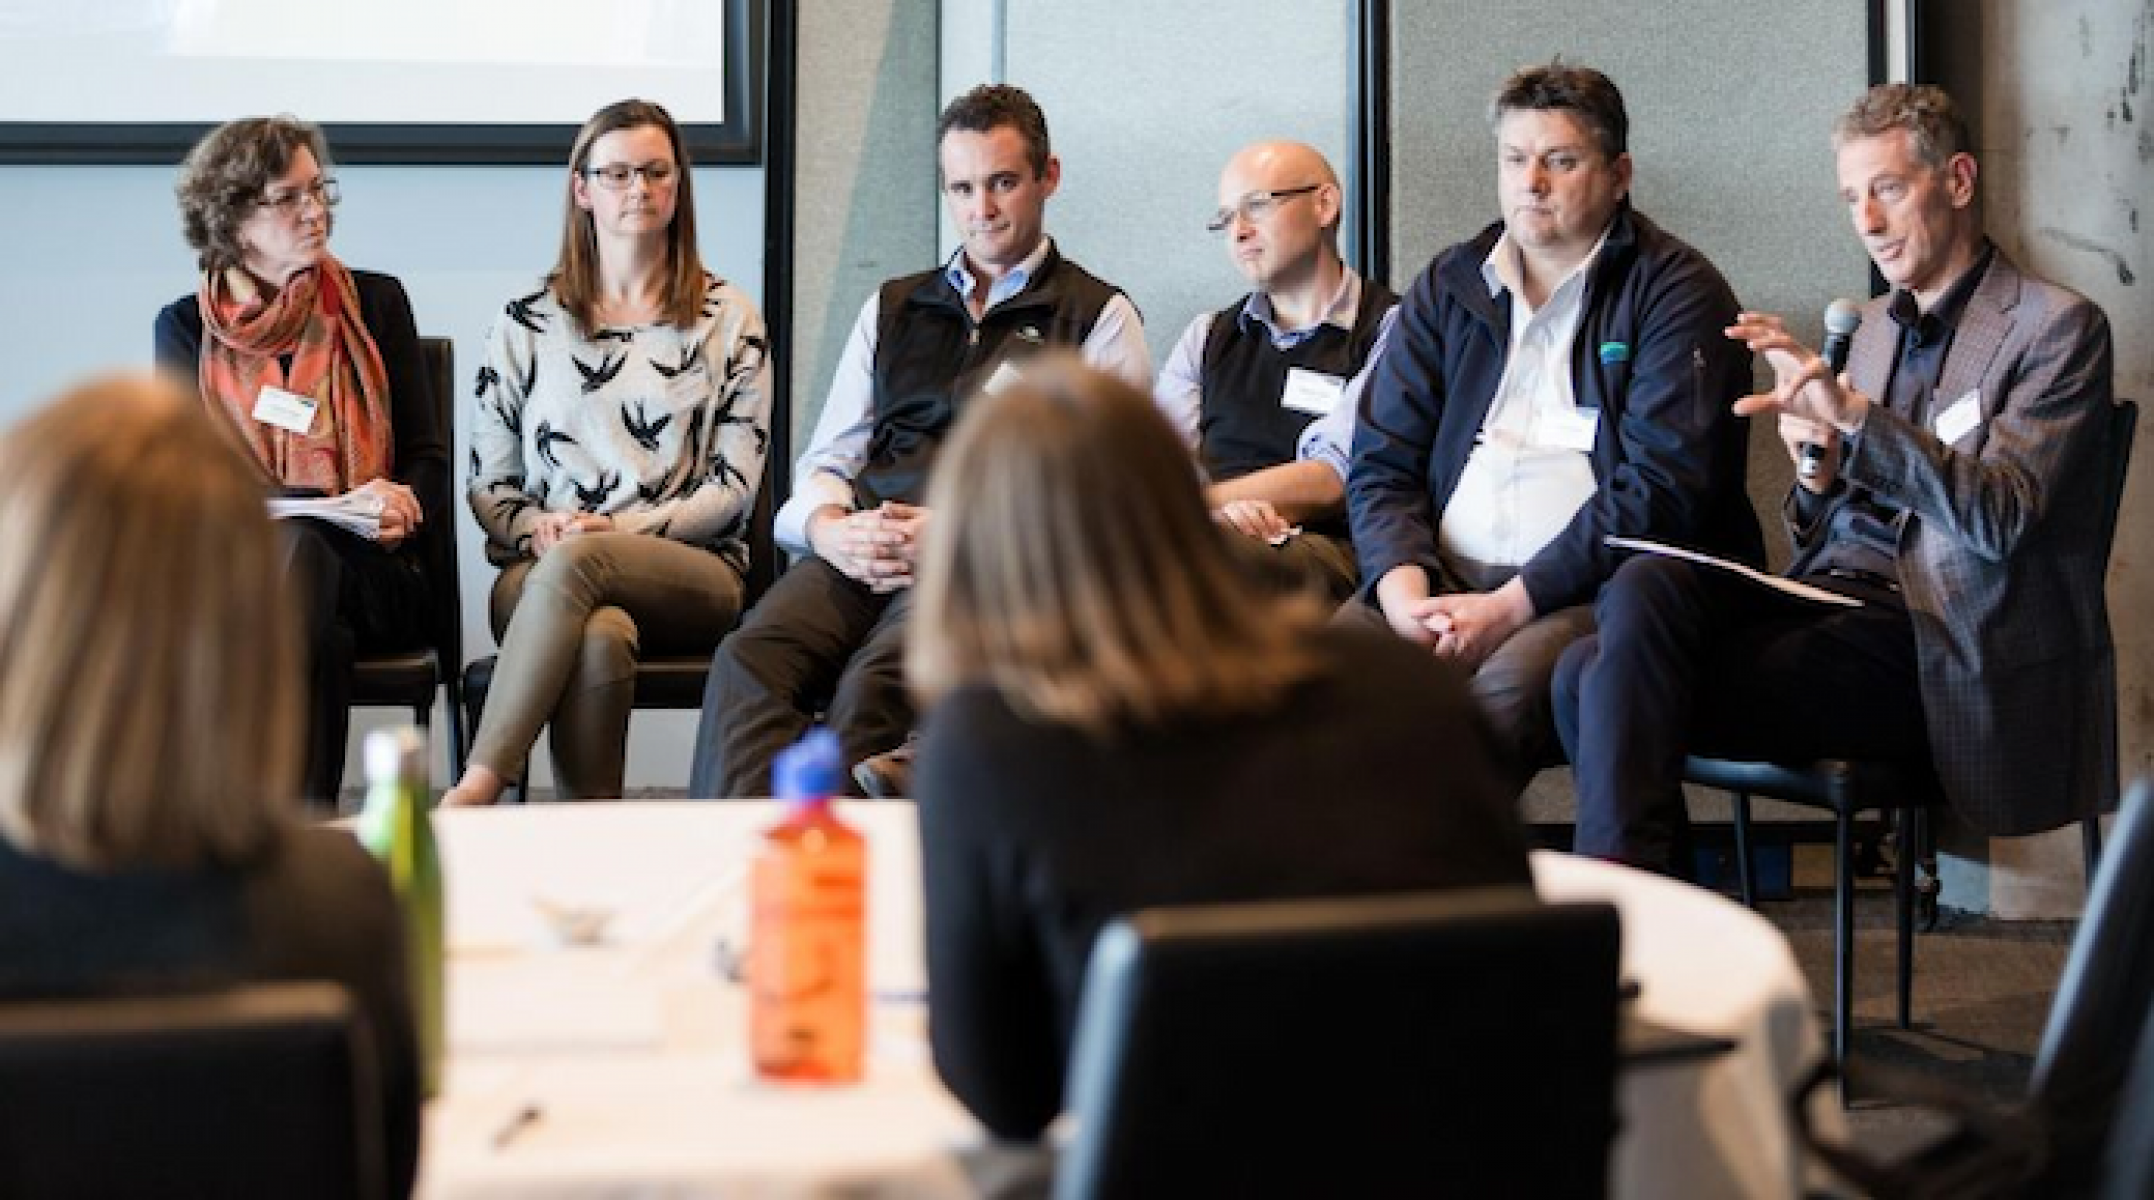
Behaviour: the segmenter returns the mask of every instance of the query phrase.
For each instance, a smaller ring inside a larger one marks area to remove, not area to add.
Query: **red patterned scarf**
[[[317,489],[334,496],[391,473],[393,453],[386,374],[378,348],[360,318],[358,294],[350,271],[326,255],[319,264],[292,276],[281,291],[266,300],[254,279],[238,268],[205,274],[198,294],[205,332],[199,367],[200,391],[212,413],[220,413],[271,480],[287,486]],[[254,407],[265,384],[315,399],[319,406],[308,432],[300,435],[253,418]]]

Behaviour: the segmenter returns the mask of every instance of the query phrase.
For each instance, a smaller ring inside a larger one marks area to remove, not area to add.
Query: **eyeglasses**
[[[674,180],[678,169],[675,164],[668,162],[652,162],[640,165],[616,164],[584,168],[582,174],[609,190],[624,191],[631,187],[633,179],[639,175],[653,188],[665,187]]]
[[[1226,232],[1237,217],[1252,224],[1264,221],[1286,200],[1318,191],[1324,185],[1312,184],[1293,188],[1253,192],[1244,196],[1232,206],[1219,208],[1206,226],[1212,233]]]
[[[256,201],[259,207],[271,209],[283,216],[296,215],[310,198],[326,209],[339,203],[341,196],[339,184],[334,178],[324,178],[302,188],[268,193]]]

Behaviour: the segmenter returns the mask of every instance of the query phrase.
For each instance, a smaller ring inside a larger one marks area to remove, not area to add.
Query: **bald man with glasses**
[[[1218,210],[1209,225],[1254,289],[1216,313],[1198,315],[1176,344],[1155,386],[1155,398],[1166,412],[1193,414],[1198,451],[1209,482],[1207,497],[1217,519],[1246,537],[1253,552],[1273,558],[1285,577],[1305,583],[1338,603],[1353,595],[1358,579],[1345,522],[1345,482],[1355,406],[1367,372],[1390,330],[1397,297],[1344,265],[1337,247],[1344,199],[1334,170],[1318,151],[1299,142],[1265,141],[1244,148],[1226,164],[1218,186]]]

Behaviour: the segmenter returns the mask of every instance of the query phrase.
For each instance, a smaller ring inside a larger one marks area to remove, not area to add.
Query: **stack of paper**
[[[380,532],[380,519],[383,508],[380,498],[371,494],[355,492],[332,498],[299,498],[273,497],[267,502],[270,517],[278,519],[305,517],[323,520],[370,540],[378,540]]]

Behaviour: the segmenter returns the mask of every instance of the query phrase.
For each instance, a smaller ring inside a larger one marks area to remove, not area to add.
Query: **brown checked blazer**
[[[2101,309],[2075,293],[2024,274],[1999,250],[1961,315],[1935,394],[1910,413],[1875,405],[1842,466],[1845,477],[1906,510],[1898,542],[1902,585],[1912,621],[1930,746],[1944,792],[1959,814],[1988,835],[2042,832],[2115,805],[2118,787],[2115,666],[2104,589],[2113,371],[2111,334]],[[1873,398],[1884,396],[1899,337],[1882,297],[1867,304],[1847,368],[1855,386]],[[1971,427],[1946,415],[1965,397],[1975,396],[1981,419]],[[1956,440],[1939,440],[1939,417]]]

